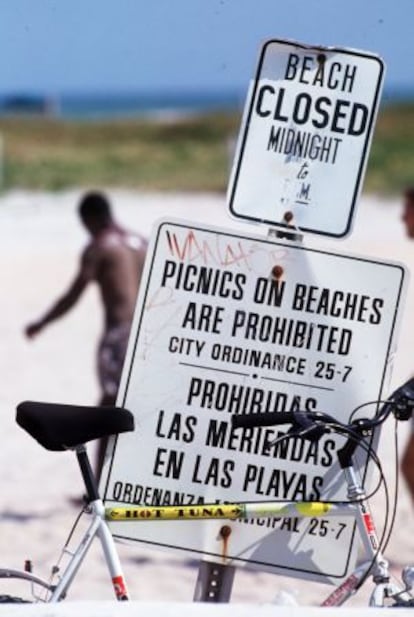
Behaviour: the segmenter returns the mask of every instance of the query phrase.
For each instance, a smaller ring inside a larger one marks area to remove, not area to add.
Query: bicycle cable
[[[349,421],[352,422],[355,414],[361,409],[368,406],[373,405],[383,405],[392,404],[394,401],[391,399],[377,399],[379,400],[374,400],[363,403],[354,408],[349,417]],[[382,410],[380,409],[381,410],[377,410],[376,414],[380,411]]]
[[[372,569],[379,555],[385,551],[391,539],[396,519],[399,481],[398,444],[398,419],[395,415],[394,439],[395,475],[395,486],[392,509],[388,483],[379,456],[373,447],[372,442],[375,436],[375,430],[386,421],[392,412],[392,406],[397,404],[395,399],[387,399],[366,402],[353,409],[349,417],[349,422],[356,422],[354,419],[357,412],[370,405],[382,405],[376,411],[373,418],[363,418],[359,419],[360,429],[365,419],[367,423],[367,429],[371,438],[368,444],[363,435],[354,428],[328,416],[329,421],[322,421],[323,413],[321,419],[314,421],[314,426],[307,427],[285,434],[270,442],[267,446],[272,447],[285,440],[296,436],[306,439],[312,431],[320,425],[324,433],[334,433],[345,436],[363,450],[366,455],[364,475],[361,479],[362,487],[364,487],[369,464],[373,463],[379,475],[378,481],[373,489],[366,495],[358,499],[347,499],[348,503],[359,502],[363,499],[369,501],[382,487],[384,492],[385,510],[382,529],[375,552],[365,572],[358,583],[356,589],[360,588],[370,575]],[[326,503],[337,504],[345,503],[345,500],[324,500]],[[313,501],[304,499],[303,502]],[[286,500],[272,500],[277,502]]]
[[[334,423],[332,429],[340,434],[344,432],[361,447],[365,450],[367,454],[376,465],[380,476],[379,481],[375,490],[364,496],[363,499],[368,501],[382,486],[384,491],[385,505],[385,512],[382,532],[380,536],[376,550],[364,574],[358,583],[356,589],[360,588],[368,578],[373,567],[380,553],[384,552],[386,544],[387,529],[389,528],[390,504],[390,499],[388,485],[381,463],[377,454],[371,445],[362,440],[360,434],[357,433],[348,426],[338,422],[338,424]],[[336,503],[330,499],[329,503]],[[351,503],[355,500],[348,500]],[[361,501],[359,498],[356,502]]]
[[[394,494],[393,506],[391,516],[390,525],[387,536],[385,540],[383,550],[385,551],[390,541],[396,519],[398,495],[400,475],[399,472],[398,449],[398,422],[399,421],[395,420],[394,431],[394,449],[395,463],[394,467],[395,471],[394,484],[395,485]]]
[[[376,465],[380,478],[374,491],[372,491],[363,498],[369,501],[373,496],[382,486],[384,491],[385,507],[385,512],[382,532],[379,539],[378,546],[370,562],[369,566],[359,582],[358,581],[357,590],[362,586],[369,576],[373,566],[379,554],[384,552],[389,541],[391,535],[395,517],[396,505],[396,492],[394,495],[394,504],[390,522],[390,497],[387,479],[386,478],[378,455],[371,445],[362,440],[360,435],[348,426],[339,422],[332,423],[332,429],[340,434],[343,432],[349,436],[352,440],[356,440],[359,446],[363,448],[371,459]],[[388,412],[382,419],[379,415],[377,426],[383,422],[389,416]],[[335,503],[331,499],[329,503]],[[396,468],[397,476],[399,470]]]
[[[379,479],[375,487],[363,498],[370,499],[380,490],[381,486],[386,480],[379,457],[373,448],[364,441],[361,441],[361,436],[345,425],[343,425],[343,429],[347,431],[349,438],[357,443],[366,453],[371,459],[375,465],[379,475]],[[268,448],[273,447],[282,442],[297,437],[303,438],[306,437],[307,428],[293,433],[286,433],[268,443]],[[336,505],[346,503],[356,503],[362,500],[360,499],[340,499],[335,500],[331,499],[323,499],[324,502]],[[340,433],[335,422],[331,424],[324,424],[324,426],[329,426],[333,429],[332,432]],[[273,499],[271,500],[277,503],[281,503],[286,501],[286,498],[282,499]],[[316,499],[306,498],[302,502],[307,503],[314,501]]]
[[[398,444],[398,422],[395,418],[394,431],[394,458],[395,456],[394,467],[395,472],[394,479],[394,487],[395,485],[393,503],[391,513],[389,521],[387,523],[388,531],[384,527],[384,537],[382,547],[382,551],[385,551],[390,541],[394,527],[397,511],[397,501],[399,482],[399,477]],[[358,410],[365,406],[380,403],[384,405],[396,403],[391,399],[386,399],[388,400],[373,401],[363,404],[354,409],[350,417],[351,419]],[[389,486],[386,479],[384,476],[384,486]],[[383,421],[389,416],[391,412],[387,412]]]
[[[60,565],[65,555],[68,551],[68,546],[79,523],[81,518],[86,512],[86,508],[82,506],[82,509],[78,513],[66,539],[56,563],[52,567],[49,579],[49,585],[53,585],[53,577],[57,575],[60,570]]]
[[[329,427],[330,431],[341,435],[341,430],[353,441],[359,445],[366,453],[376,466],[380,477],[375,488],[364,498],[368,499],[372,498],[380,489],[382,484],[386,481],[381,462],[376,452],[373,447],[362,439],[360,434],[347,425],[335,420],[327,422],[323,421],[323,428]],[[268,443],[268,447],[272,447],[286,439],[297,437],[306,438],[309,429],[305,428],[291,433],[287,433]],[[328,500],[325,502],[335,504],[342,503],[346,500]],[[315,424],[322,424],[322,422],[320,421]],[[355,500],[347,500],[351,503]],[[311,501],[310,499],[303,501]]]

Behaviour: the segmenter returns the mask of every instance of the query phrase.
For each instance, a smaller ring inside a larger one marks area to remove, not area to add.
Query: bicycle
[[[57,451],[71,449],[75,451],[86,490],[86,505],[84,509],[93,519],[62,573],[51,571],[60,578],[56,584],[37,577],[32,572],[13,570],[5,568],[0,569],[0,578],[20,579],[31,583],[36,601],[56,602],[64,599],[94,539],[99,536],[117,600],[129,600],[128,593],[120,562],[108,523],[112,521],[156,521],[217,519],[240,520],[258,517],[309,517],[351,514],[355,517],[367,558],[337,587],[321,602],[320,606],[340,606],[360,589],[368,577],[372,577],[374,588],[370,600],[370,606],[382,607],[387,605],[413,607],[414,568],[408,567],[402,571],[403,586],[391,582],[387,562],[383,556],[382,543],[378,537],[365,492],[354,470],[353,456],[358,447],[363,448],[375,461],[375,454],[365,439],[392,414],[398,420],[408,420],[414,411],[414,380],[410,380],[395,392],[374,417],[353,420],[347,425],[322,412],[283,412],[237,415],[231,416],[234,427],[282,424],[291,424],[289,436],[295,435],[314,440],[331,431],[339,432],[346,437],[345,443],[337,452],[338,461],[343,471],[348,489],[348,499],[343,502],[247,502],[182,506],[134,506],[105,508],[100,496],[84,444],[93,439],[134,430],[134,418],[130,412],[122,408],[100,408],[32,402],[21,403],[17,409],[16,421],[46,449]],[[0,602],[24,601],[10,596],[0,596]]]

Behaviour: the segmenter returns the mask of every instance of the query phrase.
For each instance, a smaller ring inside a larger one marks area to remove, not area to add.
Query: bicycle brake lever
[[[302,438],[311,441],[318,441],[324,433],[330,432],[330,428],[321,422],[317,422],[304,412],[302,411],[294,411],[295,424],[291,427],[287,433],[293,435],[297,434]]]
[[[331,433],[331,427],[323,424],[312,419],[303,411],[293,411],[294,421],[289,429],[285,434],[285,438],[297,436],[310,441],[318,441],[324,433]],[[266,443],[266,448],[271,448],[281,437],[276,438]]]

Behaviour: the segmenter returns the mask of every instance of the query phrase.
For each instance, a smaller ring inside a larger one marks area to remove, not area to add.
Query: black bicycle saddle
[[[134,431],[134,418],[131,412],[124,408],[108,406],[85,406],[49,403],[30,401],[24,401],[17,406],[16,417],[16,422],[44,447],[49,450],[58,451],[70,449],[92,440],[120,433]]]

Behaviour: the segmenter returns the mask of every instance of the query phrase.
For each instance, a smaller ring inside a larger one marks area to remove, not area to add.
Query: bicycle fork
[[[365,492],[358,478],[352,465],[342,467],[346,479],[348,499],[354,503],[356,523],[367,560],[355,569],[349,577],[325,599],[321,606],[340,606],[351,596],[355,594],[370,574],[375,586],[370,598],[369,606],[378,607],[384,606],[385,600],[400,591],[396,586],[390,583],[389,566],[380,549],[380,543]]]
[[[388,562],[383,555],[380,548],[380,543],[368,502],[365,498],[365,492],[359,483],[353,467],[343,469],[347,480],[348,488],[348,495],[351,500],[359,499],[356,504],[357,511],[356,522],[368,561],[368,568],[365,575],[361,577],[361,584],[368,575],[372,575],[372,579],[375,585],[374,589],[371,595],[369,605],[375,607],[383,607],[387,598],[390,598],[400,591],[398,587],[390,582],[389,567]]]

